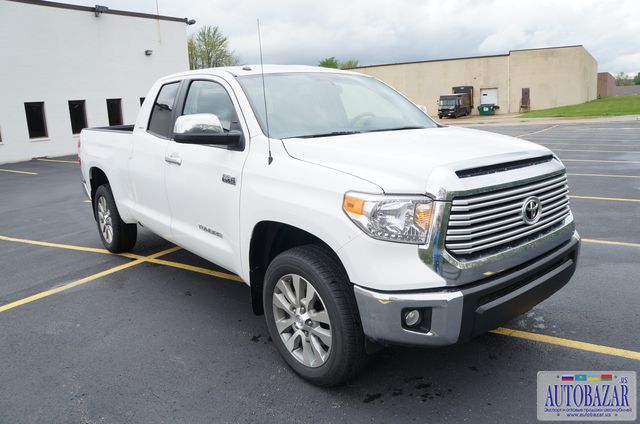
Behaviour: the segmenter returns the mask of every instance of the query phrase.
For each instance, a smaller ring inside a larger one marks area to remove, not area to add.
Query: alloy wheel
[[[314,368],[323,365],[328,359],[330,354],[332,341],[331,322],[325,304],[319,294],[308,280],[296,274],[288,274],[279,279],[274,288],[272,300],[275,324],[279,335],[286,348],[295,359],[306,366]]]
[[[98,200],[98,209],[97,207],[98,220],[100,231],[104,239],[108,243],[112,243],[113,239],[113,228],[111,214],[105,197],[101,196]]]

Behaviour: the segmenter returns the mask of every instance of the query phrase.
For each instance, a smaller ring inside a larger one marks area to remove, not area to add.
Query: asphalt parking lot
[[[263,318],[252,315],[248,288],[230,274],[142,229],[133,255],[114,256],[103,250],[90,210],[80,186],[79,166],[72,157],[0,165],[0,386],[0,423],[40,422],[190,422],[536,422],[536,373],[541,370],[640,370],[640,291],[640,122],[541,124],[481,127],[480,129],[518,136],[552,148],[568,168],[573,213],[584,241],[577,273],[565,288],[520,318],[467,344],[430,350],[394,346],[375,355],[366,371],[349,385],[335,389],[320,389],[302,381],[286,367],[268,338]]]

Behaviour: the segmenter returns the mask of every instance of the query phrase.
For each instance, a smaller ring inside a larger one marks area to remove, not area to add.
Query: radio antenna
[[[257,19],[257,24],[259,43],[260,62],[263,93],[263,97],[265,113],[265,120],[268,143],[268,162],[269,166],[272,163],[273,159],[271,151],[270,139],[269,122],[267,106],[266,92],[265,83],[264,72],[263,59],[261,38],[260,23],[259,19]]]

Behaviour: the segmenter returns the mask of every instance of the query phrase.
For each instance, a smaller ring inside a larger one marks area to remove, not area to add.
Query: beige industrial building
[[[581,103],[595,99],[597,94],[597,62],[582,45],[561,47],[519,50],[512,50],[507,54],[379,65],[358,67],[356,71],[375,76],[403,93],[417,104],[425,105],[431,115],[435,115],[440,94],[452,94],[452,87],[473,86],[473,114],[478,114],[477,106],[481,104],[494,104],[498,106],[496,113],[516,113],[524,111]]]

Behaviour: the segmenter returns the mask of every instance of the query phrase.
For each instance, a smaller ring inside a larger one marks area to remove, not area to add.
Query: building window
[[[45,117],[44,102],[30,102],[24,103],[27,122],[29,135],[30,139],[45,138],[48,136]]]
[[[144,102],[145,98],[146,97],[140,97],[140,106],[142,106]]]
[[[79,134],[83,128],[87,128],[87,123],[85,107],[85,100],[68,100],[71,125],[73,134]]]
[[[107,106],[109,125],[111,126],[122,125],[123,123],[122,114],[121,99],[106,99]]]

